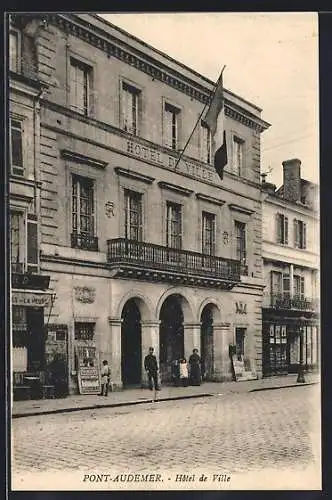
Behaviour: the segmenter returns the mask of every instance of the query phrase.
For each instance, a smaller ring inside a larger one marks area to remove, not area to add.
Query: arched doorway
[[[214,373],[214,346],[213,323],[213,310],[216,306],[212,304],[207,304],[204,308],[201,314],[201,355],[202,375],[205,380],[212,380]]]
[[[125,304],[122,311],[121,344],[121,364],[122,382],[124,387],[140,385],[141,381],[141,329],[141,315],[140,310],[134,299],[130,299]]]
[[[171,382],[171,363],[175,360],[184,357],[184,329],[183,325],[184,317],[181,302],[181,296],[174,294],[167,297],[161,308],[159,317],[160,321],[160,372],[163,382]]]

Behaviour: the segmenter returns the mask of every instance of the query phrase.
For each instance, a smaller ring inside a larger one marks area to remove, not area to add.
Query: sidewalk
[[[141,404],[151,402],[151,397],[152,393],[147,389],[130,389],[109,393],[108,397],[103,397],[96,395],[75,395],[60,399],[31,400],[27,401],[14,401],[12,404],[12,417],[15,418],[45,414],[59,413],[102,408],[109,407],[117,407]],[[217,382],[205,382],[201,386],[177,387],[162,387],[161,391],[158,395],[158,401],[164,401],[194,398],[207,397],[215,395],[220,395],[239,393],[237,394],[257,391],[279,389],[287,387],[300,387],[306,385],[318,384],[320,380],[319,374],[305,374],[306,383],[302,384],[296,383],[297,375],[290,374],[284,376],[265,378],[259,380],[221,383]]]

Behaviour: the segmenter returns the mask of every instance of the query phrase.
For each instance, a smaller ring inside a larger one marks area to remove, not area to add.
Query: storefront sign
[[[101,389],[100,369],[99,362],[95,346],[92,346],[87,343],[79,343],[76,347],[76,352],[78,371],[78,385],[80,394],[99,394]]]
[[[12,305],[18,306],[37,307],[46,307],[51,305],[52,301],[53,294],[45,293],[28,292],[28,291],[24,292],[12,291]]]
[[[141,159],[146,160],[157,165],[171,169],[175,169],[177,158],[169,155],[168,154],[150,147],[144,146],[132,140],[127,140],[127,145],[126,152]],[[199,180],[204,180],[210,183],[215,182],[214,174],[213,170],[205,168],[201,165],[185,160],[181,160],[175,170],[180,173],[184,173]]]
[[[242,302],[236,302],[236,313],[239,314],[247,314],[247,304]]]

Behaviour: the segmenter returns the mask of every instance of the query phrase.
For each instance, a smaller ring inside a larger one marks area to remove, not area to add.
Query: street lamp
[[[299,318],[300,324],[300,356],[298,372],[297,383],[305,383],[304,371],[303,354],[303,347],[304,327],[304,323],[306,318],[302,317]]]

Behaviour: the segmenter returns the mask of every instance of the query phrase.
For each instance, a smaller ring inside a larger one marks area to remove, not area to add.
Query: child
[[[185,358],[180,360],[179,368],[180,374],[180,385],[184,387],[186,387],[189,385],[189,381],[188,366]]]

